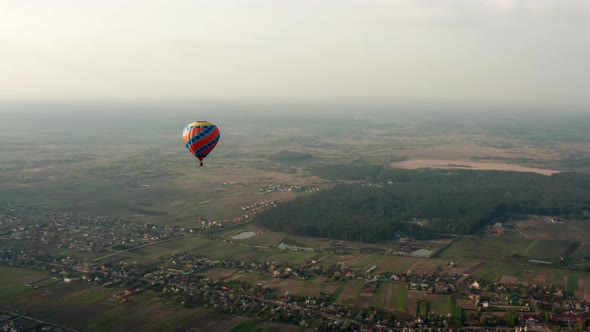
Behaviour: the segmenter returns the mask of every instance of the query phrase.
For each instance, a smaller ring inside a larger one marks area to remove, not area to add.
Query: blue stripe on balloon
[[[207,136],[200,137],[200,135],[197,135],[187,142],[186,147],[186,148],[190,150],[190,147],[196,143],[207,138]],[[216,140],[219,140],[219,134],[218,137],[217,136]]]
[[[206,157],[207,155],[208,154],[202,155],[201,153],[210,147],[218,142],[220,138],[220,135],[217,135],[217,136],[214,140],[195,151],[195,156],[200,157]]]
[[[189,131],[193,128],[199,128],[203,127],[205,129],[190,138],[185,145],[187,149],[189,149],[191,145],[202,139],[206,136],[216,128],[215,126],[190,126],[192,127],[187,127]]]

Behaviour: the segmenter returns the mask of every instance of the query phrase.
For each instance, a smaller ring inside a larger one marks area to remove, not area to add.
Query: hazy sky
[[[347,101],[411,102],[415,101],[492,104],[547,104],[590,109],[590,0],[358,0],[268,0],[264,1],[94,0],[0,0],[0,101],[76,101],[80,100],[153,101],[184,99],[288,101]]]

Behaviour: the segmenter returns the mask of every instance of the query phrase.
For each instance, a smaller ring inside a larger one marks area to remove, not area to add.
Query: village
[[[213,218],[199,218],[193,227],[145,223],[138,222],[131,218],[117,218],[98,216],[90,216],[70,214],[19,206],[9,203],[0,203],[0,239],[33,242],[59,249],[68,249],[76,251],[99,253],[115,250],[123,250],[164,240],[168,240],[179,237],[222,229],[228,226],[247,221],[258,212],[276,206],[276,201],[270,200],[265,200],[242,207],[246,214],[228,220]]]
[[[266,186],[258,189],[258,193],[264,194],[276,192],[292,192],[303,193],[301,192],[309,193],[316,192],[320,189],[315,186],[303,186],[286,184],[272,185],[273,184]]]
[[[174,299],[181,307],[205,305],[229,314],[247,315],[265,320],[286,322],[306,327],[314,321],[318,328],[327,328],[370,330],[374,327],[382,326],[393,329],[414,329],[435,328],[444,330],[453,328],[451,314],[427,313],[423,316],[406,313],[388,312],[373,308],[361,308],[357,306],[334,303],[328,294],[304,297],[287,293],[278,293],[263,282],[251,283],[235,280],[215,279],[201,275],[199,271],[215,267],[243,270],[274,278],[289,278],[305,280],[317,277],[326,277],[332,280],[360,279],[364,281],[367,292],[373,292],[378,283],[402,283],[407,285],[408,291],[432,294],[454,294],[463,300],[462,309],[471,312],[463,323],[464,327],[490,326],[507,327],[520,327],[524,330],[534,330],[542,327],[547,323],[566,326],[586,326],[590,312],[590,304],[568,296],[558,287],[539,287],[535,285],[505,285],[497,282],[491,283],[465,278],[461,275],[372,274],[371,269],[361,274],[341,266],[323,267],[314,259],[297,266],[275,262],[250,262],[231,260],[218,260],[192,254],[175,254],[162,259],[166,264],[156,269],[142,265],[124,263],[104,264],[100,266],[85,266],[85,272],[80,271],[76,263],[64,261],[61,269],[53,269],[53,279],[65,283],[92,283],[113,289],[113,299],[122,303],[132,301],[135,294],[146,291],[157,296]],[[49,283],[37,289],[42,292]],[[30,286],[37,288],[34,281]]]
[[[478,280],[462,273],[450,273],[455,262],[448,262],[449,268],[439,269],[432,273],[396,273],[384,271],[377,272],[377,265],[361,270],[352,268],[344,264],[323,264],[319,256],[310,258],[299,264],[262,259],[219,259],[187,252],[174,253],[160,258],[158,265],[137,263],[121,260],[88,260],[74,252],[114,253],[144,245],[190,236],[209,236],[207,231],[218,229],[244,220],[238,219],[228,221],[202,220],[194,228],[139,223],[130,219],[116,220],[103,217],[90,217],[21,207],[11,204],[3,204],[0,216],[0,234],[4,240],[0,245],[0,265],[45,270],[49,276],[26,284],[38,293],[54,287],[65,287],[69,284],[92,285],[112,289],[112,300],[122,303],[133,302],[136,294],[142,293],[175,301],[181,307],[205,306],[228,314],[249,316],[262,320],[284,322],[318,330],[396,331],[470,329],[485,327],[497,329],[529,331],[560,328],[571,329],[586,328],[590,315],[590,304],[576,297],[557,285],[543,286],[521,283],[502,283],[497,280]],[[363,293],[374,294],[379,285],[396,285],[412,296],[425,299],[418,301],[415,311],[406,312],[385,310],[378,307],[339,303],[329,292],[305,296],[298,294],[296,290],[285,292],[274,289],[270,280],[278,279],[343,283],[349,280],[362,281]],[[431,294],[440,294],[456,300],[462,317],[455,317],[456,313],[428,311],[429,303],[426,299]],[[222,269],[230,275],[245,273],[258,276],[256,281],[206,274],[213,269]],[[242,207],[249,216],[263,209],[275,206],[275,201],[263,201]],[[13,323],[17,318],[4,313],[0,328],[9,331],[19,331],[18,324]],[[26,249],[17,246],[22,242],[42,244]],[[66,255],[48,248],[66,248],[72,254]],[[399,246],[408,246],[412,241],[402,237]],[[341,242],[334,242],[331,247],[340,246]]]

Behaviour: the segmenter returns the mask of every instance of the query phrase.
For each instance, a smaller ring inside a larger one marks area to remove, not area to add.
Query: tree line
[[[470,234],[477,232],[495,218],[504,218],[514,214],[534,214],[558,216],[565,218],[578,219],[590,218],[590,175],[578,173],[559,173],[549,176],[534,173],[497,171],[430,169],[406,170],[370,165],[361,166],[345,165],[332,165],[312,169],[312,173],[323,178],[341,182],[332,189],[319,192],[310,196],[302,197],[260,214],[255,221],[271,229],[306,236],[318,236],[352,241],[376,242],[393,238],[397,232],[402,232],[419,238],[433,236],[437,233]],[[417,226],[413,218],[422,221],[422,226]]]

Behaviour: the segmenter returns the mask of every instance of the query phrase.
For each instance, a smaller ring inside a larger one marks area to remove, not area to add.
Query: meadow
[[[37,280],[44,278],[48,276],[47,272],[13,267],[0,266],[0,303],[10,306],[14,303],[18,303],[27,295],[34,293],[32,287],[27,286],[24,284],[29,284]]]
[[[537,239],[524,239],[514,235],[504,236],[498,236],[490,235],[488,236],[479,236],[463,237],[454,241],[452,245],[438,253],[437,257],[449,259],[455,259],[459,257],[495,261],[501,260],[508,261],[512,261],[516,259],[524,260],[533,259],[550,261],[555,263],[559,261],[561,255],[565,253],[568,247],[575,243],[575,241],[563,240]]]

